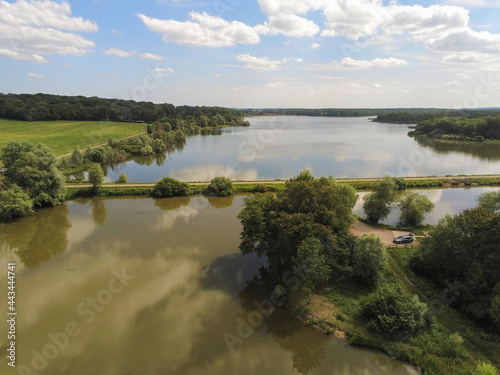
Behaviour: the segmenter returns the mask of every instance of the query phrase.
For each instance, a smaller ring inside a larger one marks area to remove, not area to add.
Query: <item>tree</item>
[[[379,281],[386,264],[386,253],[385,246],[379,237],[371,234],[369,235],[357,238],[353,249],[352,264],[354,276],[362,280],[367,284],[373,286]]]
[[[500,253],[497,248],[500,241],[500,214],[496,214],[483,207],[479,206],[475,208],[466,210],[457,215],[452,216],[448,215],[440,221],[432,233],[432,237],[423,241],[410,263],[413,270],[449,287],[445,281],[460,280],[458,292],[453,299],[453,305],[475,318],[487,319],[490,307],[492,291],[500,280]]]
[[[13,186],[6,190],[0,191],[0,221],[8,221],[15,218],[20,217],[27,216],[33,212],[33,201],[26,192],[17,185],[13,185]]]
[[[330,277],[331,270],[327,264],[325,259],[323,246],[317,238],[312,237],[308,237],[300,243],[297,249],[297,257],[292,257],[292,261],[294,265],[294,273],[300,276],[303,284],[309,291],[309,303],[310,301],[311,293],[319,283],[326,282]]]
[[[372,187],[372,192],[364,197],[364,201],[363,208],[368,220],[373,223],[377,223],[387,217],[391,211],[396,195],[396,191],[398,187],[393,178],[386,176],[385,178],[374,183]]]
[[[495,287],[493,291],[490,306],[489,312],[491,319],[496,326],[499,331],[500,331],[500,282],[498,282]]]
[[[119,176],[118,181],[118,183],[128,183],[128,178],[125,173],[121,173]]]
[[[500,213],[500,191],[495,191],[491,192],[486,192],[481,194],[477,199],[479,206],[481,206],[485,208],[494,212]]]
[[[57,161],[51,150],[45,144],[39,143],[36,146],[32,143],[27,141],[21,142],[14,141],[9,143],[2,149],[1,158],[5,168],[4,175],[6,179],[7,185],[17,185],[27,193],[36,207],[49,206],[54,206],[59,204],[64,200],[65,192],[64,178],[57,167]]]
[[[72,163],[76,165],[81,165],[83,162],[83,157],[80,152],[76,149],[75,149],[72,154],[71,159]]]
[[[188,184],[169,177],[165,177],[156,184],[153,189],[151,193],[152,196],[160,198],[170,197],[177,196],[185,196],[190,194],[190,189]]]
[[[97,193],[101,187],[102,184],[104,180],[104,174],[99,164],[94,164],[89,168],[89,172],[88,179],[91,184],[92,184],[92,188],[95,193]]]
[[[203,194],[210,196],[218,196],[223,197],[231,195],[234,193],[234,189],[233,185],[231,181],[228,177],[216,177],[211,180],[209,185],[204,189]]]
[[[362,313],[367,322],[368,328],[393,339],[400,335],[410,335],[418,332],[424,330],[429,327],[432,320],[426,304],[420,301],[417,295],[411,296],[398,285],[394,284],[385,284],[363,300],[362,301]]]
[[[308,180],[293,179],[287,182],[284,189],[276,194],[258,194],[245,198],[245,205],[238,217],[243,226],[241,237],[240,249],[243,254],[257,253],[259,256],[266,255],[269,263],[269,272],[271,276],[278,284],[279,280],[286,271],[291,271],[293,266],[293,257],[297,257],[298,246],[307,238],[313,237],[321,241],[324,255],[331,266],[336,265],[348,266],[350,258],[350,251],[342,244],[346,238],[350,238],[348,229],[354,220],[352,211],[355,201],[352,197],[352,189],[344,189],[337,186],[333,186],[327,178]]]
[[[399,199],[398,205],[400,212],[399,220],[401,225],[417,226],[422,224],[425,218],[425,213],[431,212],[434,208],[434,204],[424,195],[418,193],[412,192],[406,192],[400,200]]]

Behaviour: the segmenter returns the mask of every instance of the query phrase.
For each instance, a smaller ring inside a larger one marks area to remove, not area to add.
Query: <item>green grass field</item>
[[[56,155],[61,155],[72,152],[76,148],[80,149],[105,143],[111,138],[121,138],[146,131],[146,124],[112,122],[56,121],[29,122],[0,119],[0,149],[11,140],[28,140],[35,143],[42,142],[51,148]]]

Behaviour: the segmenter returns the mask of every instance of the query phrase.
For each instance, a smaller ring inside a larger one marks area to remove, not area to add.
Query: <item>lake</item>
[[[499,174],[500,145],[488,143],[449,143],[430,140],[417,141],[407,135],[410,129],[407,125],[389,124],[371,122],[368,118],[335,118],[288,116],[248,118],[252,126],[213,129],[187,139],[186,145],[164,157],[140,157],[108,169],[107,182],[116,181],[122,172],[128,176],[129,182],[155,182],[166,176],[185,181],[208,181],[219,174],[235,180],[260,180],[287,179],[308,168],[315,177],[332,175],[337,178],[351,177],[416,176],[475,174]]]
[[[238,249],[241,226],[236,216],[243,206],[243,196],[226,198],[186,197],[154,200],[149,198],[97,199],[66,203],[58,207],[38,211],[33,215],[0,227],[0,268],[6,271],[8,261],[16,261],[17,319],[17,370],[27,373],[84,375],[93,374],[139,374],[143,375],[172,374],[366,374],[376,370],[384,374],[417,374],[411,367],[377,352],[353,347],[309,328],[283,310],[262,308],[271,295],[254,278],[265,261],[255,256],[241,256]],[[7,324],[0,326],[0,348],[6,353]],[[6,366],[4,358],[2,374],[19,374]],[[0,288],[0,300],[7,301],[6,288]]]
[[[38,211],[33,215],[9,224],[0,225],[0,267],[6,271],[8,261],[16,261],[17,319],[17,364],[44,374],[144,374],[323,374],[328,375],[381,373],[386,374],[417,374],[414,369],[380,353],[353,347],[309,328],[284,311],[276,309],[272,311],[263,308],[270,295],[255,277],[266,260],[253,256],[241,256],[238,249],[241,226],[236,217],[242,207],[244,197],[212,198],[195,196],[169,199],[134,198],[94,199],[67,202],[58,207]],[[498,190],[489,188],[420,190],[436,203],[435,215],[427,218],[433,222],[448,212],[453,214],[474,206],[476,196],[485,191]],[[7,325],[0,326],[0,348],[6,350]],[[7,300],[6,288],[0,288],[0,300]],[[2,374],[18,374],[3,369]],[[354,210],[360,214],[360,201]]]

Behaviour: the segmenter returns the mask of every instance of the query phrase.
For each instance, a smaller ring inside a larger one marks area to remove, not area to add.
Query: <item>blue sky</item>
[[[454,108],[500,106],[500,0],[391,1],[373,0],[165,0],[128,1],[122,0],[55,1],[48,0],[0,0],[0,93],[44,93],[130,99],[185,105],[215,105],[241,108],[254,107],[439,107]]]

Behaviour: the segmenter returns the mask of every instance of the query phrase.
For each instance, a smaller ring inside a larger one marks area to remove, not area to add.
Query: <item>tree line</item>
[[[143,122],[150,123],[163,118],[193,120],[201,127],[207,126],[207,118],[212,119],[216,118],[215,122],[224,122],[238,125],[242,123],[244,115],[243,111],[220,107],[194,106],[176,106],[172,104],[156,104],[149,102],[137,102],[132,100],[108,99],[93,97],[52,95],[40,93],[36,94],[0,94],[0,118],[25,121],[53,121],[58,120],[81,121],[108,121],[131,122]]]
[[[417,124],[424,121],[444,117],[457,117],[472,118],[488,116],[494,116],[499,114],[500,110],[463,110],[441,109],[416,109],[412,110],[405,110],[379,114],[373,121],[378,122],[385,123],[408,124]]]
[[[469,118],[457,117],[442,117],[421,122],[416,126],[414,131],[409,132],[409,135],[414,137],[423,136],[427,136],[433,138],[448,140],[475,141],[481,142],[484,140],[500,140],[500,115],[495,116],[490,116]]]

